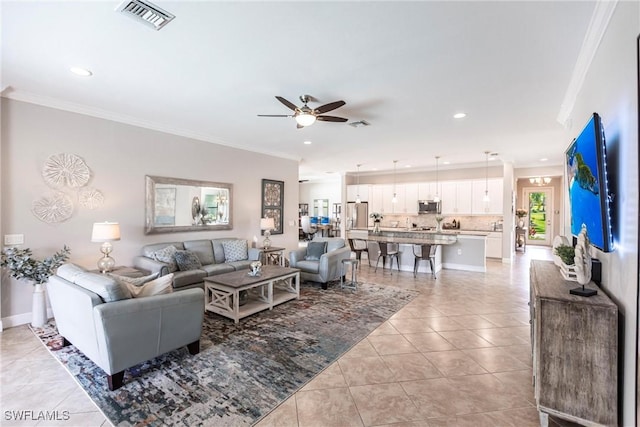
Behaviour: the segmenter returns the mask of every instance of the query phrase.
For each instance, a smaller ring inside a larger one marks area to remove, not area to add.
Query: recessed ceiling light
[[[305,143],[303,144],[307,145],[311,145],[312,143],[312,141],[307,140],[303,142]]]
[[[92,75],[92,72],[89,70],[84,68],[78,67],[71,67],[70,70],[73,73],[79,76],[86,77],[88,77]]]
[[[443,161],[443,164],[448,165],[452,162],[449,161]]]
[[[465,117],[466,117],[466,113],[462,112],[458,113],[457,113],[452,116],[456,119],[461,119]]]
[[[405,168],[409,168],[412,166],[410,165],[405,165]]]
[[[548,161],[548,158],[541,158],[540,160],[541,162],[545,162]]]

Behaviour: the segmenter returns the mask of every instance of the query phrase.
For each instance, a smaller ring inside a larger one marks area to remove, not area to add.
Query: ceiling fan
[[[303,107],[298,107],[294,104],[284,98],[279,96],[275,96],[280,102],[290,109],[294,111],[294,115],[263,115],[259,114],[260,117],[292,117],[296,120],[298,129],[312,125],[315,121],[340,122],[345,122],[349,119],[340,117],[322,115],[325,113],[336,109],[346,104],[345,101],[341,100],[326,104],[314,109],[308,107],[307,103],[313,99],[310,95],[302,95],[299,97],[303,104]]]

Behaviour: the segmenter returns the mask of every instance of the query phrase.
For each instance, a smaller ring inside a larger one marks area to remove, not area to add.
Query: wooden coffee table
[[[260,311],[267,309],[271,310],[274,306],[290,300],[299,298],[300,270],[273,265],[262,266],[262,272],[260,276],[254,277],[248,274],[249,270],[243,270],[226,273],[205,278],[205,310],[233,319],[236,324],[240,319]],[[246,290],[249,294],[248,302],[240,307],[239,303],[239,293]]]

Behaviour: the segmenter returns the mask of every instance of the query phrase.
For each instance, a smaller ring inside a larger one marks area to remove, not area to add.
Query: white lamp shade
[[[295,116],[295,119],[298,124],[302,126],[308,126],[312,124],[316,121],[316,117],[314,115],[307,113],[302,113]]]
[[[93,226],[91,241],[94,242],[104,242],[115,241],[120,240],[120,232],[119,223],[115,222],[103,222],[101,223],[94,223]]]
[[[275,229],[275,225],[274,218],[261,218],[260,222],[260,226],[261,230],[271,230]]]

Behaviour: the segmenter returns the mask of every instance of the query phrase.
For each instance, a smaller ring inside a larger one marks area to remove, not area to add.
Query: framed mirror
[[[151,234],[190,231],[225,230],[232,229],[232,184],[153,176],[146,176],[146,205],[145,234]]]

